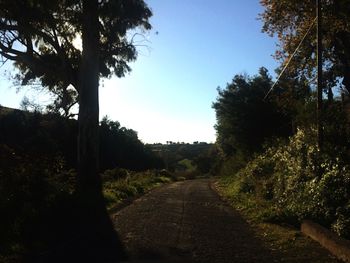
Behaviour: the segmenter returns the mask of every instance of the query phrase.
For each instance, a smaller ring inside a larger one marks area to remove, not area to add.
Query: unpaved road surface
[[[225,204],[211,188],[209,179],[201,179],[174,183],[154,190],[134,202],[129,206],[116,213],[113,217],[117,231],[129,254],[132,261],[147,262],[233,262],[237,263],[244,262],[280,262],[279,258],[274,258],[268,249],[264,248],[261,242],[254,236],[253,232],[238,213]]]

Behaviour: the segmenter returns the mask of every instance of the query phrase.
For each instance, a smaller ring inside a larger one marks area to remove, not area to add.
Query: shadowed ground
[[[131,259],[135,261],[189,262],[279,262],[280,260],[273,257],[268,249],[264,248],[262,244],[254,235],[247,224],[238,214],[224,203],[210,187],[210,180],[202,179],[175,183],[156,189],[117,213],[113,217],[117,231],[126,247]]]

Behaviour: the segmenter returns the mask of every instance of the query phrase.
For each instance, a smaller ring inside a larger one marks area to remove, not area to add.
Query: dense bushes
[[[225,184],[227,188],[233,187],[237,190],[234,194],[249,195],[255,199],[265,203],[267,208],[262,214],[268,220],[286,221],[292,223],[296,223],[303,219],[308,218],[330,227],[340,235],[350,237],[350,165],[346,163],[345,153],[339,150],[336,156],[334,150],[330,153],[326,151],[320,152],[316,145],[316,129],[309,129],[299,129],[296,134],[286,141],[280,140],[273,146],[268,147],[263,154],[257,156],[235,175],[230,175],[232,180]]]
[[[64,220],[64,214],[60,214],[62,206],[69,203],[72,197],[75,180],[75,176],[74,172],[66,169],[64,161],[60,156],[48,157],[29,156],[17,150],[17,151],[3,144],[0,144],[0,210],[3,216],[0,217],[0,254],[13,252],[18,254],[25,253],[28,248],[32,252],[44,249],[58,238],[61,229],[57,223]],[[51,228],[48,226],[57,224],[55,228]]]
[[[5,261],[1,256],[12,255],[29,257],[60,245],[63,240],[74,238],[75,228],[74,222],[79,216],[76,211],[76,200],[75,191],[76,175],[74,170],[70,170],[60,155],[46,157],[37,155],[31,156],[0,143],[0,210],[2,214],[0,220],[0,262]],[[172,176],[165,171],[150,170],[142,172],[135,172],[120,168],[107,170],[102,174],[103,184],[103,190],[107,205],[110,208],[127,198],[141,194],[156,186],[173,180]],[[14,258],[12,262],[18,262],[21,258]]]
[[[12,255],[24,255],[28,257],[40,253],[58,245],[64,240],[70,239],[77,230],[73,228],[79,223],[74,221],[79,219],[76,197],[74,191],[76,187],[76,175],[74,169],[76,165],[77,127],[77,120],[68,120],[53,114],[32,113],[0,107],[0,210],[2,214],[0,218],[0,261],[6,260],[1,256]],[[162,167],[162,163],[137,137],[136,131],[116,126],[116,122],[106,121],[101,123],[101,162],[103,170],[118,166],[135,170],[139,170],[156,167]],[[158,183],[167,181],[167,177],[157,176],[150,172],[129,176],[132,172],[120,169],[129,175],[124,175],[120,172],[107,176],[112,171],[106,171],[103,176],[106,200],[110,206],[114,203],[129,196],[145,191]],[[20,258],[14,258],[12,262],[19,262]],[[116,154],[117,150],[120,154]]]

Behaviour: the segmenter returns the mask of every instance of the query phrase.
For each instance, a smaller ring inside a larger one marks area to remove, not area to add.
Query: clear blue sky
[[[277,64],[271,56],[276,48],[275,40],[261,33],[262,22],[256,19],[262,10],[258,0],[146,0],[155,15],[150,19],[154,29],[147,35],[150,49],[140,49],[140,54],[137,61],[131,64],[132,72],[123,79],[112,78],[104,81],[100,91],[100,116],[108,115],[110,119],[119,121],[122,126],[136,130],[141,140],[147,143],[173,141],[187,142],[200,141],[215,142],[215,113],[211,106],[217,95],[216,87],[223,87],[238,73],[256,74],[259,67],[264,66],[272,73]],[[0,105],[17,108],[24,92],[16,94],[14,88],[8,88],[11,84],[1,75],[0,80],[1,90]],[[32,93],[27,91],[28,97],[33,97]],[[1,69],[2,73],[8,66]]]

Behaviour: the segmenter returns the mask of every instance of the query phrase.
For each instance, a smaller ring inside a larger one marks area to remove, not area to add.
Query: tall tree
[[[122,76],[131,69],[126,62],[136,60],[137,52],[132,37],[128,36],[129,30],[140,27],[146,30],[151,28],[148,20],[152,13],[143,0],[117,0],[113,1],[105,0],[54,0],[50,1],[42,0],[15,0],[13,1],[0,1],[0,55],[6,60],[12,60],[20,71],[23,84],[33,80],[39,80],[41,84],[49,89],[57,89],[65,92],[71,85],[76,91],[79,98],[78,172],[78,184],[77,189],[79,209],[79,233],[84,234],[89,228],[89,234],[85,233],[85,241],[93,245],[95,249],[103,251],[103,255],[110,254],[105,252],[109,247],[112,251],[117,241],[112,232],[113,228],[103,201],[101,180],[98,173],[99,145],[98,127],[99,113],[98,96],[99,76],[108,77],[113,75]],[[72,43],[82,37],[82,50]]]
[[[223,152],[228,156],[239,154],[243,154],[243,156],[249,156],[253,153],[260,150],[264,141],[273,136],[279,136],[288,135],[291,131],[290,120],[288,116],[279,111],[274,101],[270,100],[264,100],[265,93],[271,88],[272,84],[271,78],[265,68],[261,68],[257,76],[251,77],[236,75],[225,89],[218,89],[219,94],[217,99],[213,106],[216,112],[217,123],[215,128],[217,132],[217,142]]]
[[[287,72],[298,75],[311,80],[315,77],[316,57],[316,29],[315,25],[316,9],[316,1],[306,1],[298,0],[294,1],[284,0],[261,0],[260,2],[265,9],[261,16],[263,23],[263,30],[271,35],[276,35],[279,40],[279,48],[275,54],[276,58],[280,60],[283,66],[287,62],[287,58],[294,52],[309,28],[311,29],[288,67]],[[331,97],[331,88],[337,85],[341,80],[346,92],[350,92],[350,0],[331,0],[329,1],[322,1],[322,9],[323,23],[322,27],[324,54],[324,73],[325,80],[324,87],[328,89],[328,92]]]
[[[78,191],[87,196],[96,196],[96,200],[101,195],[102,191],[101,181],[98,175],[99,144],[98,146],[99,137],[98,133],[99,117],[98,91],[99,83],[99,45],[98,0],[83,0],[82,41],[82,56],[79,80],[79,112],[78,121],[79,125],[78,138]]]
[[[82,55],[81,47],[82,25],[82,0],[54,0],[50,1],[42,0],[16,0],[10,1],[0,0],[0,53],[3,62],[10,60],[14,61],[19,73],[18,77],[22,84],[29,84],[37,81],[57,95],[60,107],[69,109],[72,102],[68,97],[78,100],[79,92],[78,81]],[[99,57],[99,77],[110,77],[114,75],[121,77],[131,70],[127,62],[135,60],[137,56],[136,43],[140,41],[140,34],[134,29],[149,30],[151,26],[148,20],[152,14],[143,0],[133,0],[129,1],[117,0],[101,0],[98,5],[99,41],[100,52]],[[76,92],[69,91],[72,87]]]

